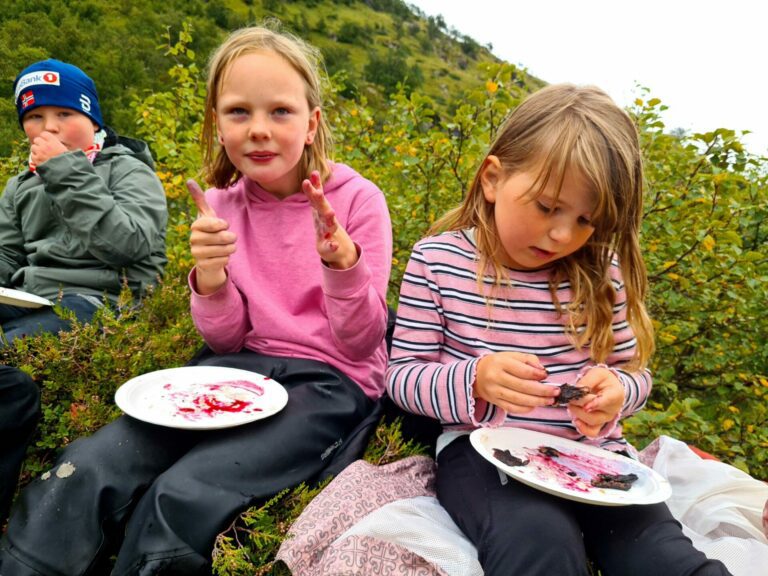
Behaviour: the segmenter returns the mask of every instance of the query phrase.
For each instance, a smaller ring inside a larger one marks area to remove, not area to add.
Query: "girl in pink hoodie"
[[[370,414],[383,391],[386,361],[387,287],[391,263],[391,227],[384,195],[377,187],[346,166],[328,161],[332,141],[320,107],[320,84],[315,51],[297,38],[263,28],[248,28],[233,33],[211,58],[204,132],[207,180],[214,188],[203,194],[194,183],[189,184],[201,213],[192,226],[191,248],[196,264],[189,277],[192,316],[208,347],[191,364],[241,368],[272,377],[289,391],[286,408],[271,417],[237,427],[206,431],[166,428],[122,416],[92,436],[69,445],[58,462],[74,467],[73,478],[60,479],[55,475],[26,489],[1,553],[3,575],[104,573],[103,561],[118,550],[113,575],[210,574],[210,555],[216,535],[228,527],[239,512],[288,488],[317,477],[337,452],[346,449],[351,432]],[[46,546],[40,546],[40,534],[46,534]]]

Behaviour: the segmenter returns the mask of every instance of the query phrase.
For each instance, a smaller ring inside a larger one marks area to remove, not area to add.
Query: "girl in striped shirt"
[[[636,128],[629,116],[598,88],[554,84],[535,93],[514,110],[500,130],[461,205],[436,223],[433,235],[416,243],[403,279],[387,381],[388,393],[402,409],[441,420],[444,431],[438,441],[437,491],[440,502],[477,548],[486,575],[587,575],[590,557],[604,574],[727,575],[725,567],[694,549],[664,504],[619,507],[597,506],[559,498],[505,478],[470,445],[467,433],[479,427],[517,427],[551,434],[631,455],[637,454],[622,436],[620,420],[643,408],[651,388],[651,376],[646,366],[653,349],[653,330],[644,305],[648,281],[639,243],[643,188],[642,162]],[[566,403],[559,400],[562,384],[577,385],[587,395]]]

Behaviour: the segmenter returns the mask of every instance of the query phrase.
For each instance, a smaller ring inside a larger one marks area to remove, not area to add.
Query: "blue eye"
[[[247,111],[243,108],[239,107],[235,107],[228,110],[227,109],[227,114],[234,116],[239,116],[246,115]]]

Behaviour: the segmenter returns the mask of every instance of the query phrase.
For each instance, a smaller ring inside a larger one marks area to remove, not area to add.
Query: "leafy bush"
[[[371,37],[371,31],[366,27],[351,21],[344,21],[341,24],[336,35],[338,42],[351,44],[363,41],[370,41]]]
[[[375,52],[371,54],[369,62],[364,67],[365,78],[370,82],[379,86],[386,96],[402,90],[409,94],[423,83],[423,74],[418,64],[408,65],[406,56],[401,51],[388,49],[383,56]]]
[[[648,187],[643,233],[645,253],[652,285],[650,309],[657,331],[657,350],[654,360],[654,391],[649,408],[629,421],[628,431],[643,443],[664,432],[694,444],[759,477],[768,478],[766,450],[768,443],[768,411],[764,397],[768,391],[768,351],[764,344],[768,326],[764,311],[768,287],[766,178],[765,159],[749,155],[733,131],[722,129],[685,138],[664,133],[664,126],[659,117],[664,108],[659,100],[638,98],[632,111],[641,127]]]

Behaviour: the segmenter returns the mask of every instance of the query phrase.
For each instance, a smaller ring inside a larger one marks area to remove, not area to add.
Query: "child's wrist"
[[[328,267],[335,270],[345,270],[354,267],[357,263],[359,259],[359,252],[356,246],[352,242],[351,246],[351,250],[348,250],[346,255],[343,255],[332,261],[323,260]],[[338,251],[336,255],[338,256]]]
[[[226,271],[224,269],[213,271],[205,271],[198,266],[196,267],[195,282],[195,287],[198,294],[205,296],[215,293],[217,291],[226,283],[227,277]]]

